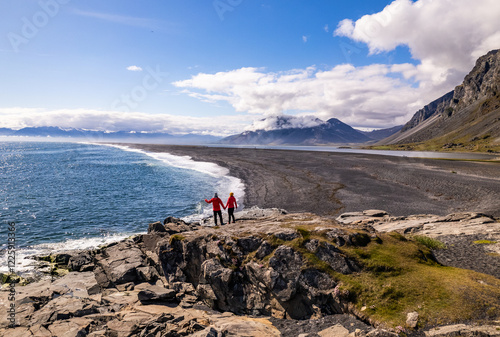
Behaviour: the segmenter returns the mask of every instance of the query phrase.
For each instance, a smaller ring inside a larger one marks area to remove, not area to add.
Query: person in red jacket
[[[226,209],[222,201],[218,196],[216,192],[213,198],[209,200],[205,199],[205,202],[210,203],[212,203],[213,206],[214,220],[216,227],[218,223],[217,220],[217,216],[219,216],[220,220],[221,226],[224,225],[222,217],[221,207],[225,209]]]
[[[235,223],[234,211],[238,206],[233,192],[231,192],[225,207],[226,208],[228,209],[228,214],[229,220],[228,218],[228,223],[231,223],[231,218],[233,219],[233,223]]]

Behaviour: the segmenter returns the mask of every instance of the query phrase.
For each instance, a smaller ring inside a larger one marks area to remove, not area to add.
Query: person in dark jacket
[[[235,223],[234,211],[238,206],[233,192],[231,192],[226,204],[225,208],[229,209],[228,210],[228,214],[229,220],[228,218],[228,223],[231,223],[231,219],[233,219],[233,223]]]
[[[221,207],[225,209],[226,209],[222,201],[218,196],[216,192],[213,198],[209,200],[205,199],[205,202],[210,203],[212,203],[213,206],[214,220],[216,227],[218,223],[217,220],[217,216],[219,216],[220,220],[221,226],[224,225],[222,215]]]

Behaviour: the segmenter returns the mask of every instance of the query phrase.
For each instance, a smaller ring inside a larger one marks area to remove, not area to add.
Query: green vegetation
[[[29,281],[22,277],[14,273],[0,273],[1,285],[13,283],[23,286],[29,283]]]
[[[171,236],[170,235],[169,242],[171,244],[175,241],[181,241],[185,240],[185,237],[183,235],[179,234],[175,234]]]
[[[291,241],[283,241],[272,235],[262,237],[274,246],[287,245],[300,253],[304,260],[303,269],[314,268],[328,274],[336,281],[343,294],[341,298],[350,302],[368,318],[386,327],[405,326],[407,313],[414,311],[419,312],[419,327],[432,326],[467,322],[471,320],[478,322],[490,320],[498,320],[500,316],[500,280],[492,276],[469,270],[443,266],[436,262],[431,251],[437,249],[447,249],[446,245],[441,241],[423,236],[407,237],[396,232],[380,234],[373,239],[365,233],[350,229],[351,234],[358,234],[353,246],[338,247],[342,254],[358,263],[362,268],[362,272],[346,275],[335,271],[324,261],[304,247],[310,240],[317,239],[322,244],[326,243],[335,244],[321,232],[315,231],[315,225],[305,225],[295,226],[288,224],[283,227],[296,229],[302,236]],[[275,253],[271,253],[259,262],[266,264]],[[254,253],[250,259],[255,259]]]
[[[413,237],[414,240],[432,250],[435,249],[445,249],[447,248],[445,244],[440,241],[439,240],[424,236],[418,236],[418,235]]]
[[[493,277],[468,270],[442,266],[435,262],[427,245],[434,247],[438,243],[425,240],[423,244],[415,240],[402,240],[397,235],[385,234],[381,236],[382,244],[372,242],[366,247],[348,247],[343,250],[364,266],[364,272],[354,275],[342,275],[341,280],[351,294],[355,294],[354,303],[359,309],[365,305],[368,309],[364,312],[371,318],[390,326],[405,325],[406,313],[417,310],[420,316],[420,324],[438,325],[465,321],[472,319],[498,318],[500,310],[500,280]]]
[[[303,238],[305,240],[306,240],[310,239],[311,233],[309,230],[304,227],[297,227],[296,229]]]
[[[344,275],[334,271],[329,265],[305,248],[305,244],[312,238],[331,242],[319,233],[310,231],[302,226],[298,231],[303,236],[291,241],[283,241],[271,236],[266,239],[273,245],[288,245],[300,253],[305,261],[304,268],[315,268],[328,274],[342,285],[348,295],[349,301],[353,302],[357,309],[366,308],[362,313],[388,327],[405,326],[407,312],[416,311],[420,314],[420,326],[431,325],[449,324],[471,320],[498,319],[500,311],[500,280],[491,276],[464,269],[443,266],[435,261],[431,252],[432,249],[446,249],[445,245],[440,241],[422,236],[408,238],[396,232],[383,234],[371,241],[367,235],[355,246],[341,246],[342,252],[362,266],[364,272],[348,275]]]
[[[496,241],[486,240],[478,240],[473,242],[474,244],[485,245],[494,244],[498,243]]]

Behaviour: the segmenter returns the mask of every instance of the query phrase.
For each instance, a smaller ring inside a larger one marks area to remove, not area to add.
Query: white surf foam
[[[245,187],[242,181],[238,178],[231,176],[229,170],[214,163],[208,162],[195,161],[189,156],[179,156],[168,153],[155,153],[129,147],[124,145],[93,143],[88,144],[109,146],[128,151],[144,154],[169,166],[183,169],[196,171],[217,178],[218,182],[216,187],[216,191],[223,201],[226,196],[228,197],[230,192],[233,192],[238,202],[238,210],[242,210],[244,206],[243,202],[245,193]],[[213,215],[211,205],[204,203],[199,203],[195,213],[182,218],[185,222],[198,222]],[[207,196],[208,200],[213,196]]]
[[[32,258],[35,256],[45,256],[51,254],[57,254],[76,251],[96,249],[98,247],[122,240],[135,234],[145,234],[143,233],[124,233],[110,234],[99,237],[74,239],[69,239],[63,242],[51,243],[46,243],[33,246],[26,248],[20,248],[15,250],[15,272],[21,275],[31,272],[39,263],[39,262]],[[3,254],[0,258],[0,273],[8,273],[7,255]]]

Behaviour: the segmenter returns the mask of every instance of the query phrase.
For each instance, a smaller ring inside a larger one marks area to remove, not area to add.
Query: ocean
[[[229,171],[212,163],[192,161],[189,157],[174,156],[166,153],[150,153],[121,146],[101,145],[85,143],[29,142],[0,142],[0,272],[7,272],[7,251],[9,239],[9,228],[15,227],[15,242],[16,272],[23,273],[33,268],[34,261],[29,257],[68,250],[93,248],[137,234],[146,232],[149,223],[163,220],[168,216],[174,216],[189,221],[197,221],[212,215],[211,206],[203,201],[210,198],[217,191],[223,200],[233,191],[237,199],[243,201],[244,187],[240,180],[228,175]]]

